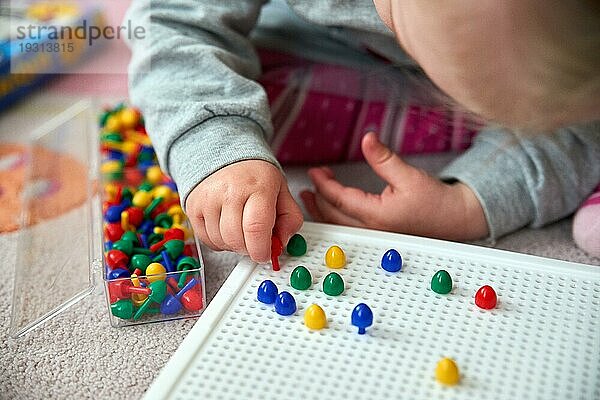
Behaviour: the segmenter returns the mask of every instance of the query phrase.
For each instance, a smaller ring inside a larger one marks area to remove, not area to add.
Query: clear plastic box
[[[23,158],[26,165],[19,227],[11,319],[10,337],[20,337],[68,308],[98,288],[103,287],[107,304],[108,319],[112,325],[117,327],[199,316],[206,307],[204,267],[199,246],[193,234],[185,241],[186,253],[197,259],[197,264],[183,262],[185,270],[151,276],[141,273],[134,282],[129,276],[112,279],[107,268],[107,250],[104,238],[103,201],[105,181],[99,175],[101,161],[99,141],[98,116],[101,110],[91,101],[81,101],[38,128],[31,136]],[[141,288],[147,286],[150,299],[143,312],[137,313],[144,301],[143,294],[137,293],[137,302],[133,305],[133,297],[128,288],[139,284]],[[115,310],[115,300],[126,300]],[[165,283],[150,286],[157,279]],[[152,258],[160,258],[162,252],[157,252]],[[190,312],[185,305],[195,308]],[[183,287],[187,288],[185,293],[180,292]],[[160,312],[162,303],[165,313]],[[186,286],[193,278],[195,282]]]

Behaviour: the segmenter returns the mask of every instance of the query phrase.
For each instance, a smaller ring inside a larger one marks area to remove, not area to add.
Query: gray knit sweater
[[[206,177],[223,167],[242,160],[259,159],[279,165],[269,148],[268,141],[272,134],[269,108],[265,92],[256,81],[260,74],[260,66],[250,35],[258,41],[269,41],[268,33],[281,29],[288,50],[298,51],[322,58],[332,54],[359,64],[368,64],[368,60],[358,49],[365,45],[400,66],[411,62],[396,43],[392,34],[379,19],[371,0],[286,0],[295,17],[289,18],[276,10],[281,4],[266,6],[262,0],[136,0],[127,14],[134,24],[145,26],[148,34],[145,39],[131,42],[133,57],[130,67],[130,92],[132,102],[141,108],[161,165],[174,179],[178,186],[184,202],[190,191]],[[505,130],[489,128],[480,134],[470,149],[441,172],[441,179],[465,182],[476,194],[483,205],[492,239],[527,225],[538,227],[569,215],[600,181],[600,122],[521,139]],[[313,29],[299,34],[294,29],[307,26]],[[309,51],[308,41],[320,44]],[[264,16],[258,25],[261,9]]]

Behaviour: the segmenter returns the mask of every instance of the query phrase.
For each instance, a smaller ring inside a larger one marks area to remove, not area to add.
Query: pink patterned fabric
[[[595,190],[593,194],[582,204],[580,208],[581,208],[597,204],[600,204],[600,184]]]
[[[337,65],[316,63],[293,56],[261,49],[260,54],[264,72],[259,82],[265,87],[270,104],[275,133],[271,146],[282,164],[324,163],[362,160],[360,142],[363,135],[370,131],[377,132],[381,141],[402,155],[410,154],[461,151],[468,147],[480,126],[461,113],[446,108],[414,104],[402,98],[401,88],[391,87],[378,75],[361,70]]]

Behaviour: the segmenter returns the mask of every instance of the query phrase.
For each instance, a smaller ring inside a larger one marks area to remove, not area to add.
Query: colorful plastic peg
[[[366,334],[366,328],[372,325],[373,321],[373,314],[369,306],[363,303],[359,303],[353,310],[351,316],[351,321],[352,325],[358,327],[358,334]]]
[[[478,290],[475,295],[475,304],[479,307],[483,309],[492,309],[496,307],[497,303],[497,296],[495,290],[491,286],[485,285]]]
[[[383,269],[389,272],[397,272],[401,270],[402,266],[402,258],[400,254],[397,250],[393,249],[388,249],[384,254],[381,261],[381,265]]]
[[[151,194],[146,191],[142,190],[138,190],[133,196],[132,203],[135,207],[140,207],[138,208],[144,209],[151,203],[152,199],[152,198]]]
[[[154,218],[154,222],[155,226],[161,227],[167,229],[171,227],[173,223],[173,220],[171,216],[166,213],[161,213]]]
[[[177,271],[183,271],[179,277],[178,286],[180,289],[184,286],[188,275],[188,271],[190,270],[199,268],[199,262],[196,258],[189,256],[185,256],[180,259],[177,264]]]
[[[128,279],[123,279],[118,281],[109,283],[109,294],[110,302],[113,303],[119,299],[131,297],[132,294],[136,294],[149,295],[152,291],[148,288],[138,287],[134,286],[132,282]]]
[[[140,245],[140,241],[137,234],[135,232],[129,231],[125,231],[122,236],[120,240],[124,241],[128,241],[131,242],[134,247]]]
[[[307,245],[306,241],[302,235],[298,234],[294,234],[289,240],[286,249],[289,255],[297,257],[305,254],[307,250]]]
[[[438,362],[435,371],[435,376],[438,381],[443,384],[448,385],[455,385],[460,381],[460,376],[458,368],[456,364],[452,359],[448,358],[444,358]]]
[[[111,249],[113,250],[108,251],[105,257],[106,264],[111,270],[119,268],[127,269],[129,258],[125,253],[121,251],[116,249]]]
[[[271,256],[272,266],[274,271],[280,271],[279,258],[283,250],[283,245],[280,239],[276,236],[272,236],[271,243]]]
[[[121,218],[121,213],[128,207],[124,204],[120,204],[118,205],[109,206],[104,214],[104,218],[107,222],[111,223],[115,223],[120,222]]]
[[[447,271],[443,270],[439,270],[433,275],[431,282],[431,289],[435,292],[439,294],[446,294],[451,292],[453,284],[450,274]]]
[[[326,315],[324,311],[320,306],[316,304],[311,304],[306,310],[304,316],[304,323],[309,329],[318,330],[325,328],[327,324],[327,320]]]
[[[160,310],[164,314],[174,314],[178,312],[183,306],[181,299],[185,294],[195,286],[198,282],[194,277],[174,296],[169,294],[165,298],[161,304]]]
[[[104,231],[105,238],[106,238],[111,241],[114,242],[118,241],[121,237],[123,235],[124,231],[121,226],[120,219],[119,222],[105,224]]]
[[[202,292],[199,287],[199,289],[189,290],[185,292],[180,299],[184,308],[188,311],[192,312],[196,312],[200,311],[203,307]]]
[[[169,255],[166,250],[162,250],[161,253],[163,264],[165,267],[166,271],[170,273],[175,271],[175,268],[172,261],[171,260]]]
[[[184,233],[181,229],[175,228],[169,228],[171,229],[167,229],[164,233],[164,239],[154,244],[150,247],[150,251],[154,252],[158,251],[161,247],[169,241],[175,239],[184,241]]]
[[[135,254],[131,259],[130,271],[134,271],[135,269],[139,269],[144,276],[146,273],[147,267],[152,263],[152,259],[147,255],[143,254]]]
[[[294,289],[301,290],[306,290],[311,287],[312,281],[312,277],[310,271],[306,267],[302,266],[297,266],[292,272],[290,276],[290,284]]]
[[[345,285],[343,280],[341,276],[335,272],[331,272],[324,278],[323,283],[323,290],[327,295],[332,296],[337,296],[341,294],[345,289]]]
[[[325,257],[325,262],[328,267],[336,269],[343,268],[346,264],[346,257],[344,251],[338,246],[331,246],[327,251]]]
[[[147,280],[152,283],[156,281],[164,281],[167,276],[165,267],[159,263],[155,262],[148,265],[146,269]]]
[[[173,239],[166,242],[163,246],[167,253],[172,259],[176,259],[182,254],[185,244],[182,240],[177,239]],[[159,255],[154,258],[155,263],[162,259],[162,255]]]
[[[134,305],[130,299],[122,299],[115,302],[110,305],[111,313],[115,316],[122,319],[129,319],[133,317],[135,310]]]
[[[275,303],[278,294],[278,290],[276,285],[270,280],[265,280],[258,286],[257,297],[258,301],[267,304],[271,304]]]
[[[163,280],[158,280],[150,283],[149,285],[151,292],[146,300],[134,315],[134,319],[138,320],[154,302],[160,304],[166,296],[167,292],[167,283]]]
[[[129,270],[122,268],[116,268],[114,269],[108,273],[107,278],[109,280],[114,280],[124,278],[129,278],[130,274]]]
[[[275,310],[279,315],[288,316],[294,314],[296,311],[296,303],[294,298],[288,291],[282,291],[277,297],[275,301]]]

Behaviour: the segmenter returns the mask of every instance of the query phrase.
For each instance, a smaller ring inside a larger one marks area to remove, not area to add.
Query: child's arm
[[[272,133],[268,103],[264,90],[255,80],[260,74],[259,60],[247,36],[255,25],[264,0],[228,0],[208,1],[186,0],[135,0],[127,16],[135,26],[144,26],[147,38],[132,41],[133,57],[130,67],[130,91],[132,102],[141,108],[161,166],[175,180],[193,227],[204,243],[216,249],[227,249],[250,254],[256,261],[267,261],[270,254],[270,238],[274,229],[284,243],[302,224],[301,213],[290,195],[276,159],[270,150],[266,140]],[[285,204],[286,212],[280,211],[279,203]]]
[[[488,236],[495,238],[527,225],[538,227],[569,215],[593,189],[600,180],[600,122],[582,126],[559,129],[552,134],[531,136],[520,139],[506,131],[492,130],[480,134],[471,148],[441,172],[444,182],[404,163],[388,149],[378,143],[374,135],[367,135],[363,141],[363,151],[368,162],[389,185],[381,194],[369,194],[354,188],[342,187],[327,169],[313,169],[310,174],[316,189],[315,193],[303,192],[303,199],[312,215],[320,220],[455,240],[470,240]]]

